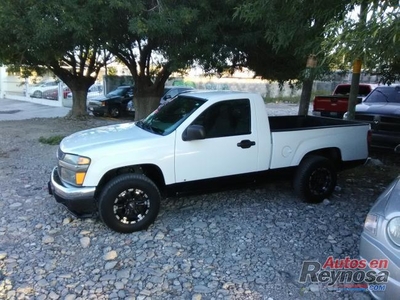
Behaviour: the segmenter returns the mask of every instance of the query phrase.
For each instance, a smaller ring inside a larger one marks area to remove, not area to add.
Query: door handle
[[[237,143],[237,146],[242,148],[245,149],[250,148],[252,146],[256,145],[255,141],[245,140],[240,141],[242,142]]]

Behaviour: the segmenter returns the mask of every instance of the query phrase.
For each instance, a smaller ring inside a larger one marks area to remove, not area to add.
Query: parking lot
[[[373,202],[390,180],[390,167],[361,167],[341,175],[334,195],[319,205],[312,205],[301,202],[294,193],[289,180],[276,180],[210,193],[190,194],[164,199],[159,217],[148,230],[126,235],[110,231],[97,219],[76,219],[59,206],[48,193],[47,187],[50,171],[56,163],[55,153],[58,147],[40,143],[39,138],[57,135],[64,136],[82,129],[127,121],[104,118],[92,118],[82,121],[74,121],[62,118],[39,118],[42,113],[48,116],[65,113],[53,107],[38,107],[29,104],[23,108],[31,107],[30,112],[38,111],[34,119],[6,121],[0,122],[0,264],[0,299],[270,299],[371,299],[367,292],[358,289],[348,290],[310,282],[300,283],[299,278],[304,261],[325,262],[330,255],[336,258],[358,258],[359,239],[365,217]],[[273,114],[296,113],[296,106],[267,105]],[[10,115],[22,117],[24,111],[19,104],[15,106],[2,107],[1,111],[21,110]]]
[[[0,121],[13,120],[21,120],[35,118],[63,117],[69,112],[70,108],[49,106],[30,102],[24,101],[5,99],[0,99]]]

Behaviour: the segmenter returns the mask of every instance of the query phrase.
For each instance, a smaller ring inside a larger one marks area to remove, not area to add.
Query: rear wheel
[[[153,223],[158,214],[160,206],[160,194],[156,185],[147,177],[141,174],[123,174],[111,180],[104,188],[99,199],[99,214],[102,221],[111,229],[123,233],[129,233],[145,229]]]
[[[314,203],[322,202],[323,200],[331,195],[336,185],[337,179],[337,173],[331,161],[326,158],[321,156],[314,155],[304,158],[298,167],[294,181],[294,187],[296,191],[305,202]]]

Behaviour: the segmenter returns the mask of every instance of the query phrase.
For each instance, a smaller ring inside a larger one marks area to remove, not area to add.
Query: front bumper
[[[91,217],[96,211],[96,201],[94,196],[95,194],[96,187],[76,187],[69,185],[63,183],[60,178],[57,171],[57,166],[52,171],[49,183],[48,182],[49,193],[54,196],[57,202],[63,205],[74,215],[78,217]]]
[[[400,144],[400,136],[399,132],[393,132],[377,131],[371,130],[372,135],[371,144],[372,147],[381,148],[385,148],[389,149],[394,150],[395,147]]]
[[[89,104],[88,109],[91,112],[97,113],[104,114],[108,113],[108,107],[106,106],[90,106]]]
[[[392,250],[382,244],[377,240],[364,232],[361,234],[360,245],[360,258],[365,260],[369,262],[374,259],[378,260],[387,259],[388,261],[388,266],[387,271],[389,271],[389,275],[388,282],[380,284],[385,285],[385,291],[377,291],[369,290],[369,291],[375,299],[398,299],[400,292],[400,267],[398,264],[399,262],[391,259],[397,255],[391,251]]]

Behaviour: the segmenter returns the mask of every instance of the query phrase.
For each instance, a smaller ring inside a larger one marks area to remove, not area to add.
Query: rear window
[[[351,85],[340,85],[336,87],[335,94],[345,95],[349,95],[350,93],[350,91]],[[367,96],[371,91],[372,88],[370,86],[366,85],[360,85],[359,88],[358,96],[363,97]]]

